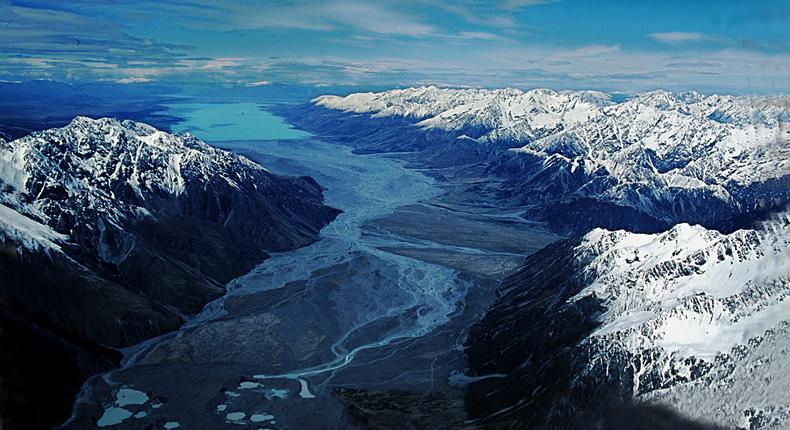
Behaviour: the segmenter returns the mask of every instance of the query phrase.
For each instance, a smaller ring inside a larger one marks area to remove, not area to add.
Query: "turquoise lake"
[[[311,135],[306,132],[295,129],[286,123],[282,119],[263,110],[263,105],[252,103],[226,103],[222,104],[212,103],[179,103],[168,105],[168,110],[163,113],[184,119],[172,125],[172,132],[189,132],[206,141],[249,140],[268,140],[301,139]]]

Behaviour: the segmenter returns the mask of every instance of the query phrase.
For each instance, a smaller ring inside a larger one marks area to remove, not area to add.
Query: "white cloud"
[[[571,58],[584,57],[597,56],[616,52],[620,49],[619,45],[607,45],[598,44],[594,45],[589,45],[570,50],[565,50],[557,51],[551,56],[554,58]]]
[[[124,84],[143,83],[152,82],[155,80],[154,79],[143,77],[129,77],[125,78],[119,79],[115,81],[117,83]]]
[[[697,42],[701,41],[712,40],[713,38],[706,34],[698,32],[659,32],[647,34],[647,36],[661,43],[674,43]]]
[[[526,7],[549,3],[553,3],[553,0],[504,0],[500,3],[500,7],[510,10],[515,10]]]
[[[273,28],[292,29],[301,29],[317,31],[351,30],[380,34],[388,34],[418,37],[431,35],[435,32],[433,27],[420,21],[411,14],[405,13],[380,3],[355,0],[348,0],[321,4],[303,3],[274,3],[262,9],[257,2],[251,2],[246,7],[237,5],[216,12],[221,15],[225,26],[235,29]]]
[[[277,42],[261,41],[260,50],[234,46],[235,58],[207,50],[197,52],[165,42],[149,48],[149,41],[126,35],[108,20],[99,20],[73,12],[50,12],[6,6],[0,1],[0,12],[6,12],[9,34],[0,44],[10,55],[0,56],[0,77],[7,79],[49,78],[63,80],[105,80],[125,83],[210,81],[231,82],[240,85],[265,85],[264,78],[278,83],[306,82],[319,84],[398,85],[439,82],[456,85],[573,88],[581,87],[620,90],[641,90],[659,86],[671,89],[731,89],[738,92],[766,92],[789,91],[790,55],[773,51],[767,53],[741,46],[740,50],[680,52],[678,44],[706,41],[730,42],[726,37],[696,32],[663,32],[644,35],[667,45],[663,49],[635,50],[613,44],[594,44],[573,47],[530,39],[517,15],[497,6],[524,7],[540,3],[535,1],[423,0],[415,2],[340,0],[336,3],[312,1],[268,0],[264,8],[259,2],[232,2],[228,0],[189,0],[190,11],[180,16],[174,5],[144,2],[134,8],[182,20],[177,24],[210,35],[272,27],[275,35],[289,35],[288,29],[333,30],[333,34],[308,34],[309,47],[299,46],[304,41],[295,41],[293,51],[278,48]],[[426,11],[431,9],[473,25],[462,28],[442,28],[442,21]],[[94,7],[94,2],[84,0],[86,7]],[[530,32],[549,31],[531,28]]]
[[[492,33],[482,32],[477,32],[466,31],[458,33],[458,37],[464,39],[472,39],[493,40],[500,37]]]

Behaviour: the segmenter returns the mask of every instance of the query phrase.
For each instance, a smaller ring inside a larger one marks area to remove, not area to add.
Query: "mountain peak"
[[[41,131],[5,144],[0,149],[0,180],[13,186],[14,192],[3,194],[0,204],[4,202],[45,222],[50,217],[74,210],[71,206],[105,212],[112,218],[122,218],[126,205],[143,206],[143,201],[153,198],[176,198],[186,191],[188,184],[224,182],[233,186],[271,176],[262,167],[244,158],[212,147],[190,135],[175,135],[160,131],[146,124],[109,118],[76,117],[65,127]]]

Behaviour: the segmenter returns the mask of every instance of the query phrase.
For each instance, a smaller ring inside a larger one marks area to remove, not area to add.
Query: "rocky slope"
[[[728,427],[757,428],[784,428],[790,424],[790,397],[787,390],[790,355],[790,216],[785,214],[752,230],[738,230],[729,235],[682,223],[661,234],[642,234],[596,229],[580,238],[554,244],[528,258],[520,271],[503,282],[497,301],[482,320],[472,328],[467,340],[470,368],[473,376],[495,375],[471,385],[466,401],[479,424],[514,428],[565,427],[598,422],[605,427],[619,424],[631,414],[644,414],[640,407],[664,408],[688,419],[706,421]]]
[[[790,199],[790,130],[785,125],[790,118],[790,97],[760,97],[704,96],[697,93],[673,94],[661,91],[640,94],[619,103],[606,94],[588,91],[442,89],[425,87],[383,92],[320,97],[289,118],[307,129],[355,145],[360,152],[419,151],[419,163],[436,167],[484,164],[492,177],[505,179],[484,191],[509,203],[525,204],[528,218],[547,222],[554,230],[580,234],[594,227],[621,228],[644,232],[660,232],[679,222],[697,223],[729,232],[784,206]]]
[[[3,416],[25,417],[27,425],[52,424],[67,417],[71,401],[85,376],[113,365],[119,357],[114,350],[179,327],[187,315],[197,313],[205,303],[221,295],[225,283],[248,270],[267,257],[266,251],[285,251],[316,241],[320,229],[334,218],[339,211],[322,205],[322,190],[311,178],[279,177],[247,159],[211,147],[191,135],[171,135],[137,122],[77,117],[67,127],[38,132],[10,142],[0,142],[0,283],[0,312],[2,319]],[[56,381],[62,382],[54,392],[28,382],[41,379],[41,360],[53,354],[63,357]]]

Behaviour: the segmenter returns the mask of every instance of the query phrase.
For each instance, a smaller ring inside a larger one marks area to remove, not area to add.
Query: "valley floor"
[[[463,405],[465,360],[462,344],[466,328],[479,318],[493,300],[497,282],[520,265],[525,256],[560,238],[516,216],[519,208],[495,208],[481,203],[466,183],[453,179],[453,172],[420,172],[393,158],[352,154],[349,148],[310,139],[282,141],[237,141],[216,143],[261,163],[277,173],[312,176],[326,188],[326,203],[345,212],[324,229],[320,242],[291,252],[274,255],[248,274],[230,282],[228,295],[208,305],[201,314],[178,331],[127,349],[122,369],[91,379],[84,387],[74,415],[65,428],[86,428],[96,424],[118,428],[176,428],[314,428],[452,428],[462,426],[466,418]]]

